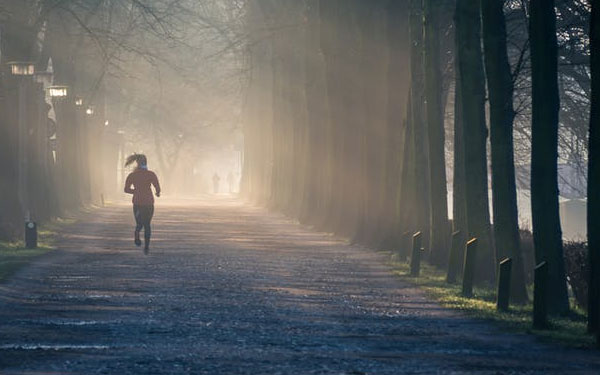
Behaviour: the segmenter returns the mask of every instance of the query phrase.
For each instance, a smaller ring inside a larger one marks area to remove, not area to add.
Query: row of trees
[[[237,23],[244,6],[240,1],[223,2],[216,0],[207,2],[155,0],[142,2],[135,0],[0,0],[0,240],[15,240],[22,231],[24,218],[42,221],[90,203],[100,204],[104,196],[109,197],[121,191],[118,172],[125,152],[146,151],[159,171],[164,173],[167,193],[172,179],[190,177],[192,168],[182,169],[183,164],[192,165],[210,141],[229,148],[231,136],[236,132],[237,114],[229,109],[236,106],[240,96],[239,69],[240,53]],[[35,65],[36,75],[12,75],[12,62]],[[48,87],[67,86],[68,96],[50,98]]]
[[[405,246],[403,233],[424,232],[424,243],[430,262],[441,267],[447,263],[451,231],[461,231],[465,240],[476,236],[479,240],[476,280],[480,283],[493,283],[497,263],[505,257],[513,258],[512,297],[514,302],[527,302],[524,264],[520,246],[515,171],[514,121],[517,113],[531,113],[527,134],[531,143],[530,166],[535,263],[548,262],[549,270],[548,306],[553,313],[565,313],[569,309],[558,207],[559,103],[565,92],[559,92],[559,43],[556,17],[554,0],[515,1],[421,0],[390,1],[330,0],[250,0],[246,15],[250,77],[245,117],[245,156],[243,190],[248,198],[284,212],[318,228],[338,233],[358,242],[391,249]],[[515,31],[507,28],[507,15],[523,14],[527,21],[518,34],[525,44],[516,49],[510,41]],[[560,17],[580,11],[581,17],[588,18],[590,7],[577,1],[560,1]],[[525,112],[515,97],[515,85],[521,89],[526,80],[532,103]],[[590,49],[584,36],[574,41],[560,33],[562,45],[584,45],[583,52]],[[447,181],[452,178],[453,221],[448,220]],[[584,61],[575,73],[589,76],[589,65]],[[493,226],[491,222],[488,178],[491,178]],[[452,143],[445,138],[448,123],[453,131]],[[590,208],[590,236],[593,231],[594,211]],[[598,307],[598,296],[593,294],[590,306]],[[598,252],[590,237],[590,255]],[[598,284],[598,276],[589,288],[594,291]],[[448,161],[447,143],[453,148]],[[590,169],[590,189],[594,177]]]
[[[49,98],[46,89],[52,85],[68,86],[72,94],[84,95],[82,88],[93,84],[83,79],[87,75],[81,70],[86,69],[93,72],[90,76],[98,80],[102,65],[93,60],[80,61],[95,48],[83,41],[88,39],[81,33],[76,32],[77,25],[74,21],[64,23],[65,13],[58,10],[59,4],[52,1],[3,1],[0,9],[3,15],[1,42],[1,103],[0,136],[2,159],[0,190],[2,197],[0,213],[0,239],[11,239],[22,230],[23,219],[45,220],[63,211],[77,207],[85,201],[99,201],[102,174],[92,167],[91,155],[101,157],[108,151],[104,148],[110,143],[99,143],[92,140],[103,139],[104,109],[101,102],[95,101],[95,111],[90,105],[89,118],[85,120],[85,112],[92,99],[87,101],[86,106],[77,107],[74,96]],[[89,26],[93,27],[102,21],[95,17],[93,21],[88,19]],[[12,68],[25,70],[25,75],[14,75]],[[37,74],[32,76],[29,67],[32,63]],[[94,93],[100,101],[103,95]]]

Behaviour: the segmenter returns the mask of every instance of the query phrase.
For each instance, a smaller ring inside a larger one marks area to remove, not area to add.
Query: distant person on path
[[[219,190],[219,188],[220,176],[216,173],[215,173],[212,178],[213,182],[214,194],[218,194]]]
[[[229,192],[231,195],[234,191],[234,188],[235,178],[232,172],[229,172],[227,178],[227,180],[229,188]]]
[[[133,154],[127,158],[125,166],[128,166],[136,162],[137,166],[135,170],[129,174],[126,180],[124,192],[128,194],[133,194],[133,211],[136,222],[136,226],[134,234],[134,242],[136,246],[141,246],[140,233],[142,226],[144,229],[144,241],[145,239],[144,253],[148,255],[151,233],[151,222],[154,211],[154,199],[151,188],[152,184],[156,191],[156,196],[159,197],[161,191],[158,179],[155,173],[147,169],[147,157],[142,154]]]

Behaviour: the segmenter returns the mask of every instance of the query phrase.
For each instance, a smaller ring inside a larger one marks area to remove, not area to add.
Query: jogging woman
[[[154,199],[151,188],[152,184],[156,191],[156,196],[159,197],[161,191],[157,176],[154,172],[148,170],[146,156],[142,154],[133,154],[127,158],[125,166],[128,166],[136,162],[137,166],[135,170],[129,174],[126,180],[124,192],[129,194],[133,194],[133,211],[136,222],[136,226],[134,234],[134,242],[136,246],[141,246],[140,233],[142,226],[144,229],[144,241],[145,239],[144,253],[148,255],[151,233],[151,222],[154,211]]]

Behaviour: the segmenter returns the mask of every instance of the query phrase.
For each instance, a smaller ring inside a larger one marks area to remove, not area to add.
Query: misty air
[[[600,2],[591,0],[0,0],[0,374],[510,374],[600,374]]]

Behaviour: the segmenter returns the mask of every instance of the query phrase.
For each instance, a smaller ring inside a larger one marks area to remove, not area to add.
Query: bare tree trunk
[[[454,124],[453,181],[453,230],[461,232],[461,242],[465,244],[468,230],[467,222],[466,199],[466,183],[465,166],[464,143],[464,125],[462,113],[462,99],[459,63],[458,48],[455,48],[454,65],[455,73]]]
[[[445,149],[444,110],[442,106],[442,76],[440,68],[440,59],[439,52],[440,48],[438,31],[441,26],[439,14],[440,2],[435,0],[425,0],[424,15],[424,55],[425,77],[425,89],[429,151],[430,195],[430,259],[433,265],[444,266],[448,259],[448,246],[447,242],[449,235],[446,176]]]
[[[306,203],[306,190],[305,180],[310,172],[307,165],[308,143],[306,96],[305,90],[306,82],[306,66],[305,62],[306,50],[306,35],[307,31],[305,23],[305,2],[291,1],[287,8],[289,24],[295,25],[286,32],[289,58],[288,67],[288,78],[290,94],[289,103],[291,126],[291,131],[293,135],[292,156],[289,180],[291,184],[289,191],[290,195],[286,204],[288,214],[294,217],[301,217],[302,208]]]
[[[416,183],[416,169],[414,168],[416,155],[414,140],[414,135],[412,108],[410,90],[407,99],[407,118],[403,127],[403,148],[399,205],[400,213],[398,229],[403,233],[407,231],[415,232],[417,223],[415,222],[416,212],[417,191],[418,187]]]
[[[410,76],[410,56],[409,17],[410,2],[406,0],[402,1],[396,0],[388,3],[388,31],[389,57],[387,70],[388,82],[388,89],[386,161],[386,166],[385,219],[384,248],[396,248],[401,234],[401,203],[403,210],[405,205],[401,201],[402,179],[404,156],[407,145],[406,130],[408,111],[408,100]]]
[[[532,146],[531,191],[533,235],[537,263],[548,262],[548,293],[547,298],[549,311],[556,314],[566,313],[569,309],[562,244],[562,235],[559,215],[557,170],[558,148],[558,129],[559,97],[557,77],[557,46],[555,4],[554,0],[530,0],[530,21],[529,28],[531,52],[532,88]]]
[[[306,5],[306,23],[307,23],[304,61],[306,76],[304,90],[307,116],[306,123],[308,131],[308,146],[306,158],[304,189],[305,193],[305,202],[301,216],[301,220],[314,224],[317,217],[323,210],[323,199],[321,190],[324,180],[323,173],[326,169],[326,163],[322,163],[326,157],[323,141],[327,135],[323,131],[328,120],[328,116],[325,97],[323,97],[324,89],[323,79],[324,63],[319,52],[319,8],[318,0],[307,0]]]
[[[369,120],[367,116],[368,107],[364,97],[365,91],[368,87],[367,78],[364,74],[365,62],[364,58],[365,44],[365,34],[361,23],[363,19],[372,17],[372,8],[367,11],[365,16],[362,0],[344,0],[343,5],[339,8],[342,14],[341,21],[341,37],[343,58],[339,63],[338,68],[342,73],[343,92],[342,97],[342,121],[340,129],[344,134],[345,139],[342,150],[341,164],[344,192],[342,203],[341,215],[338,219],[339,227],[338,233],[351,238],[356,238],[360,225],[360,219],[365,209],[368,185],[366,181],[359,176],[365,176],[368,159],[365,159],[367,152],[367,128],[365,124]]]
[[[592,8],[590,21],[591,79],[591,110],[589,130],[588,169],[587,233],[588,239],[590,269],[588,311],[588,330],[597,334],[598,342],[600,346],[600,197],[598,193],[600,189],[600,4],[596,1],[591,1]]]
[[[507,257],[512,258],[511,299],[518,303],[525,303],[528,299],[526,288],[523,262],[520,246],[518,222],[518,214],[514,166],[513,125],[514,112],[513,107],[513,88],[511,72],[507,53],[506,30],[503,8],[503,0],[481,0],[486,71],[490,104],[490,120],[491,142],[494,231],[497,254],[496,263]]]
[[[3,79],[2,95],[0,98],[1,111],[0,112],[0,157],[4,164],[0,170],[0,195],[2,197],[0,208],[0,239],[7,240],[12,240],[16,234],[21,231],[20,225],[22,221],[21,207],[19,203],[18,190],[18,152],[18,133],[16,111],[13,109],[17,107],[16,99],[16,95],[8,95],[7,93],[16,90],[17,81],[13,79]],[[8,68],[4,63],[2,69]],[[3,71],[8,77],[9,72]]]
[[[415,167],[416,201],[415,205],[416,219],[416,229],[424,233],[430,233],[430,205],[429,201],[430,193],[428,150],[427,133],[427,124],[424,120],[424,108],[425,104],[424,87],[423,54],[423,43],[422,4],[420,0],[411,0],[411,7],[410,24],[411,46],[411,128],[413,131],[413,144],[415,152],[414,169]],[[424,248],[429,251],[429,236],[424,236],[423,241]]]
[[[357,92],[356,84],[357,63],[355,54],[356,46],[356,27],[352,13],[356,5],[352,2],[336,0],[320,2],[322,22],[321,44],[326,63],[328,103],[331,115],[331,143],[330,150],[332,157],[331,203],[328,220],[328,229],[340,234],[349,235],[355,230],[356,210],[351,204],[358,205],[355,194],[357,187],[356,177],[359,173],[360,154],[357,145],[356,122],[357,104],[355,99]]]
[[[494,282],[495,269],[489,210],[486,142],[488,134],[485,121],[485,80],[483,68],[481,44],[481,36],[480,5],[478,1],[464,0],[457,0],[456,17],[456,33],[460,75],[459,81],[462,105],[465,160],[466,201],[468,232],[468,237],[475,237],[479,240],[476,272],[475,277],[477,282]]]
[[[383,147],[386,131],[387,87],[387,78],[385,66],[388,60],[387,49],[387,17],[385,17],[385,1],[378,0],[367,2],[357,2],[356,14],[361,48],[358,57],[360,71],[358,77],[362,91],[361,107],[359,106],[361,122],[356,125],[362,135],[361,144],[363,155],[361,163],[362,183],[360,184],[361,206],[358,232],[356,238],[361,242],[376,246],[380,244],[381,230],[384,222],[383,211],[383,200],[385,176],[385,147]]]
[[[335,156],[333,152],[336,142],[334,134],[334,125],[333,121],[335,108],[332,107],[332,102],[329,92],[332,82],[330,75],[330,66],[327,57],[331,55],[331,45],[334,39],[333,30],[331,23],[332,14],[327,4],[324,4],[322,0],[316,0],[316,4],[318,15],[318,40],[316,41],[320,63],[322,65],[321,70],[322,87],[321,98],[323,105],[326,109],[327,117],[324,121],[321,131],[320,148],[322,151],[322,160],[324,167],[321,173],[322,179],[319,190],[321,195],[322,202],[317,225],[324,229],[331,229],[331,224],[330,220],[333,208],[335,173]]]
[[[11,61],[33,61],[37,54],[36,45],[38,35],[41,25],[32,21],[38,18],[40,9],[35,2],[9,2],[3,5],[3,13],[9,15],[0,26],[1,42],[0,70],[2,74],[0,106],[0,158],[3,164],[0,173],[0,195],[3,199],[0,203],[0,239],[13,240],[15,236],[22,233],[24,212],[26,208],[20,198],[24,192],[19,192],[19,170],[24,167],[19,157],[19,145],[25,142],[19,142],[19,118],[16,110],[19,105],[17,93],[20,85],[26,97],[31,90],[28,83],[19,80],[32,80],[32,77],[12,77],[10,69],[7,63]],[[28,170],[21,170],[22,173],[28,173]]]
[[[328,162],[331,173],[327,182],[327,191],[326,214],[323,221],[325,230],[335,230],[341,197],[343,189],[341,185],[340,154],[341,143],[343,142],[338,131],[341,107],[340,102],[341,94],[339,72],[336,65],[340,58],[338,49],[339,39],[339,16],[336,8],[340,6],[339,1],[335,0],[321,1],[319,2],[320,24],[320,46],[325,62],[325,73],[327,89],[327,103],[330,114],[330,120],[328,132]]]

